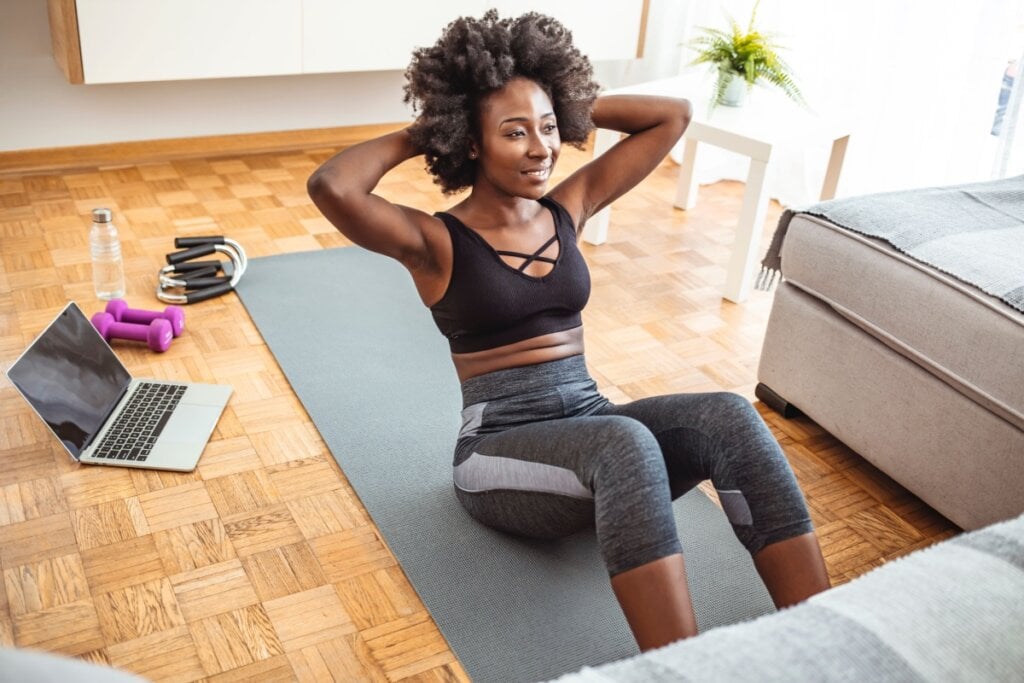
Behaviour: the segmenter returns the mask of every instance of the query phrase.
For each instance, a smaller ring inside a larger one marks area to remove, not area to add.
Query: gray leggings
[[[580,355],[536,365],[499,370],[463,382],[463,423],[455,449],[454,480],[457,497],[469,514],[485,525],[515,534],[540,538],[560,538],[593,525],[608,572],[611,576],[681,551],[670,503],[704,480],[712,480],[735,534],[752,555],[768,544],[801,535],[813,529],[802,494],[778,444],[752,405],[740,396],[728,393],[674,394],[614,405],[599,393],[586,368],[584,357]]]

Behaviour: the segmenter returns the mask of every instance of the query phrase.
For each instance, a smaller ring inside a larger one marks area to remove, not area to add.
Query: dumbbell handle
[[[146,342],[153,351],[163,352],[169,348],[173,335],[170,322],[161,318],[153,320],[147,325],[116,322],[112,315],[105,312],[101,312],[94,315],[90,321],[105,340],[121,339]]]
[[[169,306],[161,311],[129,308],[124,300],[115,300],[108,303],[106,312],[112,315],[116,322],[143,324],[148,324],[157,319],[167,320],[171,325],[173,336],[177,337],[183,332],[185,324],[184,310],[176,306]]]
[[[107,327],[107,338],[115,338],[142,341],[147,341],[149,333],[149,324],[122,322],[110,322]]]

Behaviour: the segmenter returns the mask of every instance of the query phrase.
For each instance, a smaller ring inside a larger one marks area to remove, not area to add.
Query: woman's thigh
[[[579,448],[568,435],[565,420],[555,419],[506,428],[502,431],[460,441],[454,472],[454,482],[458,499],[472,516],[485,525],[515,534],[540,538],[553,538],[567,535],[593,524],[593,493],[580,479],[578,472]]]
[[[482,524],[508,532],[536,538],[558,538],[595,525],[602,552],[611,575],[679,551],[663,459],[652,434],[635,420],[617,416],[564,418],[522,425],[472,439],[463,445],[455,472],[456,495],[468,512]]]

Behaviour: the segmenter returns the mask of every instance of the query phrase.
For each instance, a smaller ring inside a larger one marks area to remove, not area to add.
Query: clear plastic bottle
[[[105,208],[99,208],[92,211],[93,223],[90,232],[90,242],[94,287],[96,295],[99,299],[108,300],[124,297],[125,285],[121,250],[117,230],[112,221],[112,212]]]

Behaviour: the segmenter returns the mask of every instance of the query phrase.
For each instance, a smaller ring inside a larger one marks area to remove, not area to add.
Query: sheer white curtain
[[[849,123],[851,138],[839,186],[839,196],[983,180],[992,177],[1001,140],[991,133],[1007,64],[1024,50],[1024,3],[1019,0],[941,1],[909,0],[761,0],[755,27],[779,34],[778,41],[788,48],[781,53],[791,66],[811,108],[824,117],[838,117]],[[788,206],[817,200],[828,148],[780,149],[770,193]],[[683,40],[688,40],[697,26],[725,27],[727,11],[745,29],[754,1],[748,0],[690,0]],[[702,149],[698,172],[701,183],[721,178],[745,179],[747,165],[737,157]],[[1024,174],[1024,154],[1017,153],[1002,175]],[[1008,112],[1003,119],[1003,140],[1012,132],[1005,129],[1013,119]],[[683,63],[692,60],[693,51],[683,49]],[[1017,131],[1017,145],[1024,143],[1024,131]],[[1024,113],[1015,120],[1024,126]]]
[[[1009,63],[1003,78],[1003,87],[1000,94],[999,110],[997,119],[994,123],[992,134],[998,137],[995,163],[993,167],[993,177],[1005,177],[1024,174],[1024,51],[1017,59]]]

